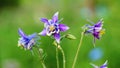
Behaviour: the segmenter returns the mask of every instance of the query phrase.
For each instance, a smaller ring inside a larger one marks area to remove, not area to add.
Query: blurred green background
[[[35,56],[32,56],[30,51],[26,51],[18,47],[17,46],[19,36],[18,33],[18,28],[22,28],[25,33],[27,34],[31,34],[35,32],[39,33],[43,28],[44,27],[43,23],[41,23],[39,19],[43,17],[50,19],[55,12],[59,11],[59,19],[64,17],[64,20],[60,23],[63,23],[69,26],[70,28],[71,29],[66,32],[61,34],[61,35],[65,34],[70,33],[76,36],[77,38],[76,40],[72,40],[64,39],[61,43],[61,45],[65,52],[66,60],[66,68],[71,68],[75,54],[76,52],[80,37],[80,34],[82,31],[81,27],[85,24],[86,24],[90,23],[86,20],[88,19],[91,20],[96,23],[99,19],[103,18],[104,20],[104,28],[106,29],[105,33],[101,39],[96,41],[96,46],[97,48],[101,48],[103,52],[103,57],[98,60],[94,61],[89,58],[89,52],[94,48],[92,42],[92,36],[85,36],[83,40],[83,43],[80,50],[76,66],[76,68],[94,68],[88,63],[93,63],[97,65],[101,65],[102,64],[107,60],[108,60],[108,68],[118,68],[120,65],[120,60],[119,62],[120,56],[120,46],[119,42],[120,36],[120,30],[119,32],[120,26],[120,13],[119,15],[120,9],[120,0],[0,0],[0,68],[42,68],[40,61],[39,63],[39,58]],[[41,47],[47,55],[45,62],[47,68],[56,68],[55,50],[55,46],[52,44],[53,40],[49,37],[41,37],[40,43],[41,41]],[[59,53],[60,63],[60,68],[62,68],[62,57],[61,53]]]

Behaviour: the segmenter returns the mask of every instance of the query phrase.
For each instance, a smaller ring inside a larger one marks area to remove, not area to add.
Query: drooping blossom
[[[29,35],[27,35],[19,28],[18,32],[20,36],[19,40],[18,41],[18,46],[22,46],[24,49],[31,50],[33,46],[37,43],[38,38],[36,37],[38,37],[36,33]]]
[[[95,39],[100,39],[100,38],[104,33],[105,29],[102,28],[103,24],[103,20],[101,18],[101,20],[97,22],[97,23],[92,25],[92,26],[87,24],[86,27],[88,29],[85,30],[85,34],[89,34],[89,33],[93,35],[94,39],[94,43],[95,41]]]

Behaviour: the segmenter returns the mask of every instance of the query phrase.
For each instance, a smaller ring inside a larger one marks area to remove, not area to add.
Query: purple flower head
[[[98,66],[94,64],[90,63],[94,68],[109,68],[107,66],[107,62],[108,62],[106,59],[105,63],[100,66]]]
[[[44,24],[44,28],[42,32],[38,33],[43,36],[44,36],[48,35],[46,36],[50,36],[53,35],[55,39],[57,42],[58,43],[60,43],[60,31],[63,32],[69,29],[69,27],[63,24],[60,24],[58,23],[62,21],[60,20],[58,20],[58,12],[57,12],[53,15],[52,19],[49,19],[49,20],[45,18],[41,18],[41,20]]]
[[[87,29],[86,29],[85,33],[91,33],[94,37],[94,41],[95,43],[95,39],[100,39],[101,35],[104,34],[104,29],[102,28],[103,24],[102,18],[100,21],[99,21],[95,24],[91,26],[92,25],[86,25]]]
[[[18,46],[21,46],[26,49],[31,50],[34,44],[35,45],[37,41],[38,40],[37,35],[36,33],[29,35],[27,35],[19,28],[18,32],[20,36],[20,37],[18,41]]]

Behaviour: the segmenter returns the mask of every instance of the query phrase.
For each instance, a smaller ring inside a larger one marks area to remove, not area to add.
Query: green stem
[[[59,44],[58,47],[62,54],[63,58],[63,68],[65,68],[66,63],[65,56],[64,52],[61,46]]]
[[[43,61],[41,61],[43,68],[47,68],[46,67]]]
[[[40,48],[36,47],[38,51],[41,63],[43,67],[44,68],[46,68],[46,64],[45,66],[44,62],[42,58],[42,54],[39,49]]]
[[[59,68],[59,62],[58,51],[58,44],[56,47],[56,58],[57,64],[57,68]]]
[[[79,43],[77,51],[73,62],[72,68],[75,68],[75,66],[78,55],[82,42],[84,34],[84,30],[81,34],[81,36],[80,43]]]

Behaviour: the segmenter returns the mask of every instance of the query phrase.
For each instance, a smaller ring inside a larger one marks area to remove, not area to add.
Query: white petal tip
[[[55,16],[59,14],[59,12],[57,12],[56,11]]]

